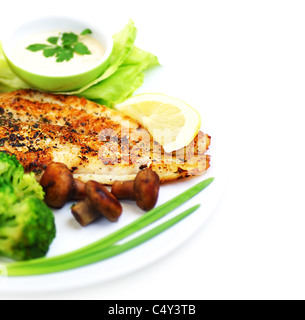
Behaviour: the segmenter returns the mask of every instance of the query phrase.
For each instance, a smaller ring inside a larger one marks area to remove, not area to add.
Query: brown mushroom
[[[90,202],[91,206],[95,209],[102,215],[106,217],[109,221],[114,222],[118,220],[121,215],[123,210],[121,205],[114,195],[109,192],[104,186],[95,181],[89,181],[86,185],[86,194]]]
[[[73,176],[65,164],[59,163],[54,162],[49,165],[43,175],[41,179],[40,183],[44,190],[45,194],[45,201],[50,207],[57,208],[62,208],[69,200],[71,195],[71,191],[73,187]]]
[[[71,195],[70,199],[73,200],[82,200],[86,198],[86,194],[85,187],[86,184],[78,179],[74,179],[73,183],[72,192],[71,190]]]
[[[157,202],[159,194],[160,184],[160,180],[158,174],[150,169],[146,169],[139,172],[135,180],[135,181],[120,182],[118,181],[115,182],[112,187],[112,193],[116,198],[120,199],[131,200],[136,200],[137,204],[142,210],[147,211],[153,209]]]
[[[115,181],[112,187],[111,193],[118,199],[123,200],[136,200],[135,197],[134,185],[134,181],[127,181],[123,182],[119,181]]]
[[[45,202],[51,207],[59,209],[63,207],[69,200],[80,200],[85,199],[85,184],[79,180],[73,178],[73,176],[71,172],[65,164],[61,163],[53,162],[48,166],[41,179],[40,183],[44,190],[45,194]]]
[[[90,202],[87,198],[85,201],[82,201],[78,203],[72,207],[72,213],[75,218],[79,223],[80,225],[84,227],[97,220],[101,216],[99,212],[91,206]]]
[[[93,181],[88,181],[85,186],[86,196],[87,196],[85,200],[78,203],[72,207],[72,213],[77,221],[83,226],[86,226],[95,221],[102,216],[106,217],[109,221],[114,222],[118,220],[122,213],[122,207],[118,200],[103,186],[97,182]]]
[[[141,209],[145,211],[149,211],[154,208],[158,200],[160,185],[160,179],[157,173],[151,170],[147,169],[140,172],[137,176],[135,180],[134,188],[135,192],[135,196],[137,204]]]

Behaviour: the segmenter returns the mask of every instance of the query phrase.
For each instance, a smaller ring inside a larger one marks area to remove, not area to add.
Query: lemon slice
[[[149,94],[143,94],[131,97],[124,102],[115,106],[116,109],[136,120],[153,136],[154,140],[160,143],[163,147],[165,152],[169,153],[189,145],[197,135],[201,126],[201,121],[200,114],[194,109],[185,103],[175,98],[160,94],[151,93]]]

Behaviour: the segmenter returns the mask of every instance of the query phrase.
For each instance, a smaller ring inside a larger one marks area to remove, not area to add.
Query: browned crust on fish
[[[49,164],[54,161],[65,163],[77,178],[86,181],[93,179],[105,184],[111,184],[116,180],[124,181],[134,179],[138,172],[147,167],[151,168],[159,174],[161,182],[175,180],[204,173],[210,167],[210,157],[205,154],[209,147],[211,137],[201,132],[189,146],[171,154],[165,153],[163,149],[141,125],[134,120],[118,112],[85,99],[74,96],[55,95],[32,90],[20,90],[15,92],[0,95],[0,150],[15,154],[28,172],[35,172],[38,178]]]

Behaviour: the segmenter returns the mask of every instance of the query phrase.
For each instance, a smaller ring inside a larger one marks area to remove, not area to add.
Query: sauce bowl
[[[4,54],[9,65],[13,72],[24,81],[34,88],[45,91],[54,92],[58,91],[63,92],[76,90],[85,86],[99,77],[109,65],[109,59],[113,49],[113,38],[107,31],[84,21],[68,17],[52,16],[40,18],[23,23],[15,27],[12,31],[8,33],[2,44]],[[33,71],[30,67],[26,67],[14,59],[13,51],[17,43],[21,40],[29,36],[39,32],[46,32],[54,30],[62,30],[62,32],[72,32],[81,33],[84,29],[89,29],[93,32],[92,36],[101,43],[105,50],[104,56],[92,67],[87,70],[80,73],[76,72],[72,74],[53,76],[48,75],[42,70],[38,73]]]

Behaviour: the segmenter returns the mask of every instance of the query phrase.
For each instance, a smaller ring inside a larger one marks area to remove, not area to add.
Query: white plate
[[[217,126],[216,119],[212,119],[207,106],[202,106],[202,99],[200,90],[186,86],[180,82],[175,63],[172,58],[172,53],[167,57],[167,50],[158,49],[162,54],[162,60],[167,66],[157,68],[149,72],[142,87],[137,93],[152,92],[159,92],[174,96],[189,103],[201,112],[205,132],[212,136],[212,144],[209,152],[212,156],[211,167],[205,175],[161,186],[159,205],[165,202],[205,179],[212,177],[216,178],[213,184],[193,199],[163,219],[159,223],[172,217],[197,204],[201,204],[200,209],[178,224],[157,237],[130,251],[120,255],[93,265],[66,272],[41,276],[13,278],[0,278],[0,293],[33,292],[47,292],[74,288],[109,281],[149,265],[164,257],[177,248],[202,227],[212,213],[219,200],[223,190],[226,170],[223,166],[225,157],[222,153],[224,149],[220,145],[217,135]],[[72,251],[98,240],[136,219],[143,214],[133,203],[123,203],[124,213],[119,222],[114,224],[102,220],[85,228],[81,228],[70,214],[70,203],[63,209],[55,213],[57,230],[57,236],[50,249],[48,256],[54,256]],[[157,41],[151,51],[158,54]]]
[[[158,260],[177,248],[198,230],[207,220],[218,202],[224,186],[223,173],[218,164],[220,158],[216,155],[215,139],[209,153],[213,155],[212,166],[204,176],[197,177],[175,183],[168,184],[161,187],[160,197],[158,205],[163,203],[201,181],[210,177],[216,177],[215,181],[210,186],[197,196],[155,224],[166,220],[180,213],[194,205],[201,204],[200,209],[178,224],[157,237],[128,252],[93,265],[66,272],[40,276],[5,278],[1,276],[0,287],[0,293],[31,292],[47,292],[74,288],[108,281],[142,268]],[[48,256],[55,256],[84,246],[102,238],[112,232],[136,219],[143,213],[132,203],[124,203],[124,213],[120,221],[114,224],[102,220],[85,228],[81,228],[73,218],[70,211],[70,204],[63,209],[55,213],[57,229],[57,236],[52,245]]]

